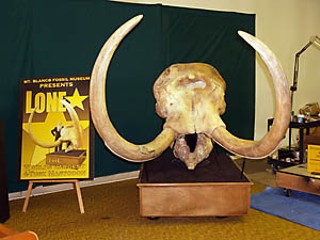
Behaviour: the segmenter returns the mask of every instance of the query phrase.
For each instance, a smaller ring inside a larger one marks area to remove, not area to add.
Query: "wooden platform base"
[[[192,171],[188,170],[180,160],[175,159],[170,151],[163,154],[160,158],[143,164],[140,174],[140,179],[137,185],[139,189],[140,199],[140,215],[144,217],[175,217],[184,216],[188,217],[201,216],[237,216],[246,215],[250,206],[250,195],[252,183],[248,179],[233,162],[230,158],[223,154],[213,154],[206,160],[199,165]]]
[[[282,169],[276,173],[276,185],[287,190],[295,190],[308,193],[315,194],[320,194],[320,175],[316,174],[312,174],[307,171],[307,168],[305,164],[302,164],[298,165]]]
[[[46,155],[46,164],[48,165],[63,166],[75,169],[78,169],[86,158],[86,150],[73,150],[68,152],[62,151],[50,153]]]

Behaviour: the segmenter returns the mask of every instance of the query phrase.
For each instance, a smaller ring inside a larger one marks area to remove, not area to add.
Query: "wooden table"
[[[283,188],[287,190],[295,190],[308,193],[316,194],[320,194],[320,175],[312,174],[307,171],[307,167],[306,164],[300,164],[298,165],[281,169],[276,173],[276,185]]]

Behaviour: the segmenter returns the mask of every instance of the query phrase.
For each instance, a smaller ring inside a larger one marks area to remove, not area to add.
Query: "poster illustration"
[[[20,180],[59,179],[83,179],[90,178],[92,174],[92,170],[91,147],[92,143],[90,127],[89,96],[89,90],[90,76],[77,76],[73,77],[55,77],[31,79],[26,79],[21,82],[21,121]]]

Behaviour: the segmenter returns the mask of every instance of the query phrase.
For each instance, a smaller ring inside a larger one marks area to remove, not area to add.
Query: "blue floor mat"
[[[301,192],[292,190],[290,197],[286,196],[282,188],[271,187],[267,187],[263,192],[251,195],[251,207],[255,209],[272,215],[277,216],[302,225],[315,229],[320,231],[320,196]]]

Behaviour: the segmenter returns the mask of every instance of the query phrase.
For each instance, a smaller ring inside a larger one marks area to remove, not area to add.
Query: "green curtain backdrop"
[[[118,131],[128,140],[137,143],[144,143],[151,140],[161,131],[163,122],[155,113],[155,102],[152,92],[153,82],[167,66],[174,63],[189,62],[206,62],[216,67],[227,82],[227,90],[226,94],[227,110],[223,117],[230,131],[240,137],[253,139],[255,96],[255,53],[237,34],[237,30],[243,30],[255,35],[255,16],[246,14],[197,10],[156,5],[129,4],[97,0],[6,0],[1,3],[0,17],[2,34],[0,41],[1,47],[0,104],[1,114],[0,119],[5,125],[5,157],[7,165],[9,192],[24,190],[27,183],[19,181],[19,134],[20,130],[19,115],[19,84],[22,79],[28,78],[89,75],[101,46],[114,30],[131,17],[140,14],[145,15],[142,21],[124,40],[117,51],[110,66],[108,77],[108,105],[111,118]],[[140,169],[139,164],[129,163],[113,155],[103,144],[100,138],[95,134],[94,158],[95,162],[94,176],[98,177]]]

